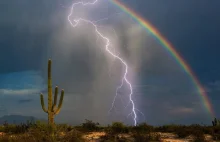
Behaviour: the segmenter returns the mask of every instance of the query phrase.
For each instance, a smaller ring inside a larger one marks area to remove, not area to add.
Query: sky
[[[11,114],[34,116],[40,118],[47,118],[40,105],[40,93],[43,92],[47,105],[47,60],[52,58],[52,73],[53,89],[56,85],[65,90],[63,106],[60,113],[56,117],[56,121],[60,123],[80,124],[86,119],[92,120],[101,124],[108,124],[114,121],[121,121],[132,126],[134,122],[130,114],[131,104],[127,106],[129,90],[126,84],[120,89],[114,108],[110,111],[117,87],[120,86],[124,68],[120,63],[106,52],[104,40],[96,34],[92,25],[82,21],[77,27],[73,28],[67,19],[72,3],[77,1],[63,0],[40,0],[36,1],[30,0],[0,0],[0,7],[0,96],[0,116]],[[146,122],[153,125],[176,124],[211,124],[212,117],[207,109],[192,80],[175,60],[154,37],[145,30],[140,24],[107,0],[102,0],[92,7],[86,7],[80,6],[75,9],[71,19],[82,17],[96,22],[100,31],[111,40],[110,50],[124,59],[128,65],[128,79],[132,84],[134,93],[133,97],[137,110],[138,122]],[[123,2],[150,22],[170,42],[189,65],[206,91],[217,117],[220,117],[219,107],[220,79],[219,52],[220,24],[219,13],[220,1],[216,0],[211,1],[201,0],[197,2],[189,0],[179,1],[168,0],[164,1],[154,0],[124,0]]]

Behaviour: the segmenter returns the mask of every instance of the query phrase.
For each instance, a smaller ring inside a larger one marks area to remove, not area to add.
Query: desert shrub
[[[3,126],[0,126],[0,130],[1,132],[12,133],[16,134],[23,133],[27,132],[29,128],[33,127],[34,125],[35,127],[35,124],[30,122],[18,124],[17,125],[15,124],[8,124],[5,120],[5,124],[4,122]]]
[[[220,126],[214,126],[213,128],[212,126],[213,133],[210,135],[212,135],[214,140],[220,140]]]
[[[56,125],[58,131],[67,132],[68,132],[74,129],[73,128],[73,127],[69,125],[65,124],[60,124]]]
[[[208,134],[213,135],[214,134],[214,130],[213,127],[209,126],[204,126],[203,129],[204,134]]]
[[[180,138],[184,138],[188,136],[192,135],[196,138],[194,139],[197,139],[202,142],[204,139],[205,141],[204,133],[204,129],[200,126],[196,124],[195,125],[191,125],[187,127],[186,126],[178,127],[175,132]]]
[[[7,133],[15,133],[16,131],[16,125],[12,124],[10,125],[8,125],[4,126],[4,132]]]
[[[104,127],[104,132],[107,134],[111,134],[111,130],[112,132],[111,127],[109,124],[107,127]]]
[[[138,133],[134,133],[136,134],[133,134],[134,141],[137,142],[144,142],[145,140],[146,135],[145,137],[145,135]]]
[[[168,125],[160,126],[155,128],[155,131],[162,132],[174,132],[178,129],[180,128],[184,128],[185,127],[181,125],[177,125],[171,124],[172,125]]]
[[[202,130],[194,130],[192,133],[192,134],[195,138],[195,142],[205,142],[205,138],[204,134]]]
[[[208,142],[205,140],[205,136],[204,135],[200,135],[200,136],[195,137],[194,142]]]
[[[35,124],[32,128],[31,126],[32,129],[30,130],[34,130],[35,129],[44,133],[50,132],[52,128],[51,129],[51,125],[50,127],[46,122],[37,121],[36,124],[36,126]]]
[[[40,141],[45,142],[47,141],[50,142],[54,140],[56,135],[57,135],[57,131],[56,130],[52,130],[52,127],[51,127],[47,125],[41,125],[43,124],[36,126],[35,128],[31,128],[29,131],[30,137],[31,135],[34,139],[35,137],[35,141],[39,141],[40,142]],[[54,132],[54,135],[51,135],[51,132]]]
[[[211,136],[213,136],[213,140],[220,140],[220,134],[218,133],[216,133]]]
[[[41,142],[42,141],[48,142],[53,141],[58,141],[73,142],[71,141],[77,142],[81,142],[82,140],[81,136],[83,135],[78,131],[74,129],[70,126],[65,124],[61,124],[52,126],[47,125],[49,124],[43,123],[38,123],[34,129],[33,127],[30,131],[30,133],[32,137],[37,138],[37,141]],[[53,135],[50,133],[53,132]]]
[[[220,133],[220,126],[214,126],[216,127],[212,127],[213,131],[213,133]]]
[[[0,132],[4,132],[4,126],[0,126]]]
[[[127,127],[121,122],[113,122],[111,126],[110,127],[110,132],[113,133],[128,133],[129,131],[128,127]]]
[[[62,142],[63,141],[68,142],[72,142],[72,141],[76,142],[80,142],[83,141],[82,138],[82,134],[79,132],[73,129],[74,128],[70,126],[65,124],[62,124],[51,126],[46,123],[38,121],[34,124],[29,123],[25,124],[15,125],[9,125],[9,124],[2,126],[3,131],[7,133],[0,136],[0,141],[7,142],[51,142],[58,141]]]
[[[12,133],[23,133],[27,132],[30,127],[26,124],[19,124],[21,125],[16,125],[15,127],[15,131]]]
[[[154,127],[149,125],[145,123],[140,123],[142,124],[138,124],[137,126],[132,127],[132,130],[136,131],[134,132],[142,133],[146,133],[153,132],[154,131]]]
[[[156,141],[160,141],[160,137],[161,138],[159,134],[157,133],[150,133],[146,134],[140,133],[136,132],[138,133],[134,133],[133,136],[135,142],[145,142]]]
[[[177,133],[175,134],[177,134],[179,138],[184,138],[190,135],[190,132],[186,130],[183,131],[179,130],[175,132]]]
[[[184,138],[192,134],[193,129],[188,129],[190,128],[186,129],[188,128],[183,129],[179,128],[180,129],[176,129],[175,133],[179,136],[177,137]]]
[[[85,123],[82,123],[82,127],[84,130],[91,131],[96,131],[100,128],[98,126],[99,124],[100,123],[96,123],[90,120],[85,119]]]

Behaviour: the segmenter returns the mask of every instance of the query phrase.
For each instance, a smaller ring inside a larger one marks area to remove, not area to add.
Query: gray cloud
[[[18,101],[20,104],[28,103],[34,101],[30,99],[22,99]]]
[[[7,89],[0,89],[0,93],[4,95],[29,95],[38,93],[42,90],[38,89],[21,89],[17,90]]]

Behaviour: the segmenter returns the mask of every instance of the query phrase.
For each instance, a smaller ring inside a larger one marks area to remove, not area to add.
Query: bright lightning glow
[[[136,111],[135,104],[132,98],[133,91],[132,86],[128,79],[127,78],[128,71],[128,67],[125,61],[120,57],[114,53],[109,50],[110,42],[109,38],[105,37],[98,29],[98,27],[95,23],[99,21],[95,21],[95,22],[85,19],[81,18],[71,20],[70,18],[73,14],[73,10],[76,5],[84,5],[82,6],[90,5],[94,5],[98,0],[93,1],[95,2],[87,2],[89,3],[79,2],[73,3],[71,9],[70,14],[68,16],[68,20],[72,27],[76,27],[81,21],[83,22],[90,23],[95,29],[95,30],[99,37],[100,37],[106,41],[106,43],[105,47],[106,51],[116,59],[120,61],[125,68],[125,70],[121,83],[121,85],[117,88],[115,97],[114,98],[111,109],[109,110],[113,109],[115,100],[118,94],[118,90],[122,87],[124,82],[126,82],[129,87],[130,92],[129,95],[129,103],[133,104],[132,105],[132,109],[130,115],[134,116],[133,117],[135,127],[137,124],[137,115]],[[105,19],[100,19],[103,20],[108,18],[103,18]]]

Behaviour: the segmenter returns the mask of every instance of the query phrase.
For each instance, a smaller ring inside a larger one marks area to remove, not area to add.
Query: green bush
[[[111,129],[111,133],[128,133],[129,131],[128,127],[127,127],[121,122],[113,122],[110,128]]]
[[[183,125],[178,125],[172,124],[171,125],[167,125],[156,127],[154,129],[155,131],[160,132],[167,132],[171,133],[175,132],[180,129],[184,129],[188,127]]]
[[[93,121],[85,119],[85,123],[82,123],[82,127],[84,130],[91,131],[95,131],[99,130],[99,126],[98,128],[99,124],[100,123],[94,123]]]
[[[58,124],[57,126],[56,124],[56,129],[59,131],[64,132],[68,132],[74,129],[72,126],[65,124]]]
[[[5,124],[4,122],[3,126],[0,126],[0,132],[11,133],[12,133],[16,134],[23,133],[27,132],[30,128],[35,126],[35,124],[27,121],[27,123],[22,123],[17,125],[13,124],[8,124],[5,120]]]
[[[4,126],[0,126],[0,132],[4,132],[5,129]]]
[[[145,123],[140,123],[142,124],[138,124],[138,125],[133,127],[132,130],[136,131],[134,132],[143,133],[149,133],[154,131],[154,127],[149,125]]]
[[[39,121],[39,122],[35,123],[37,124],[32,126],[24,133],[15,134],[17,133],[15,132],[21,129],[16,128],[21,125],[15,126],[17,125],[8,125],[5,127],[8,134],[1,136],[0,141],[21,142],[51,142],[58,141],[73,142],[71,141],[77,142],[81,142],[82,140],[82,134],[79,132],[73,129],[74,128],[70,126],[65,124],[55,125],[53,127],[45,123]]]

